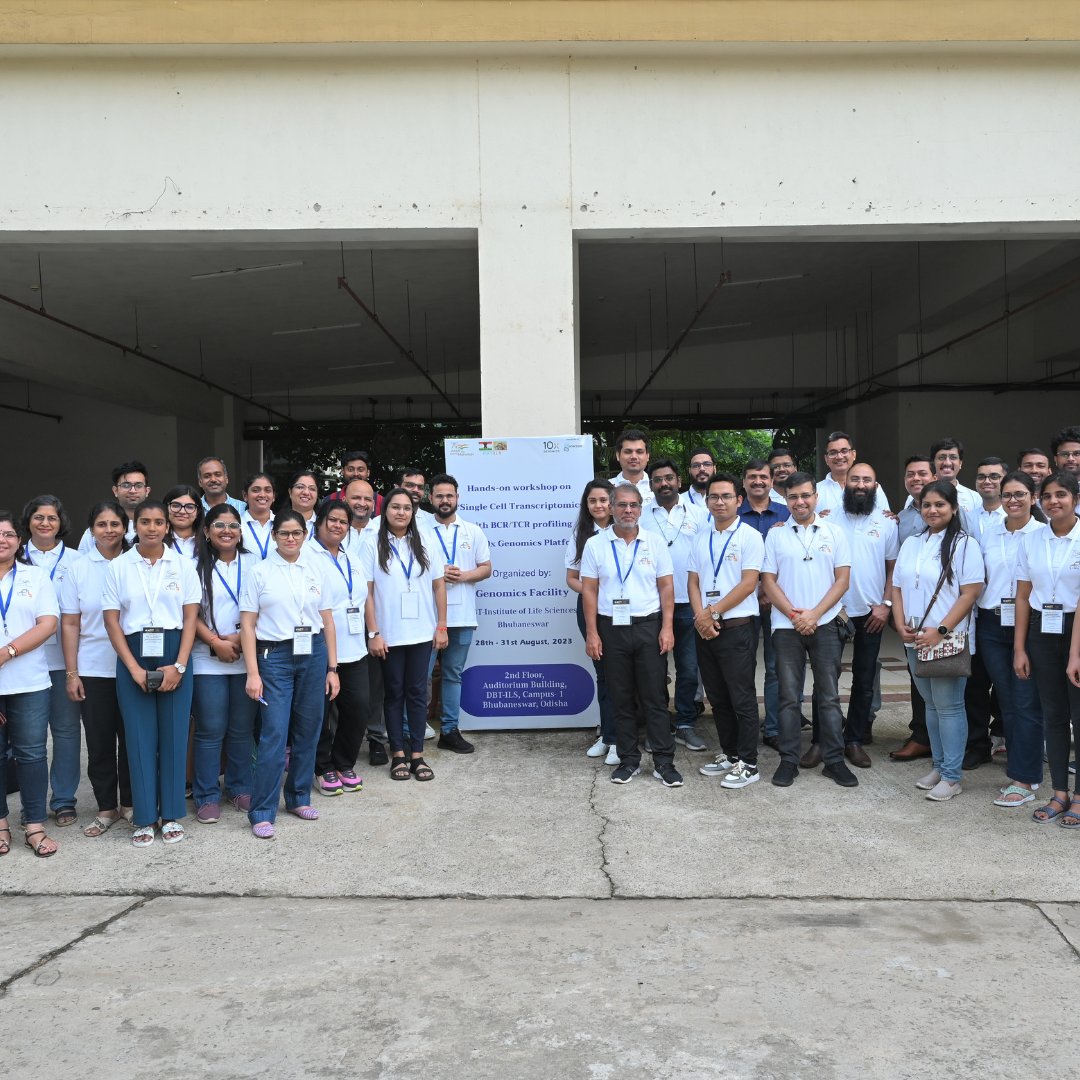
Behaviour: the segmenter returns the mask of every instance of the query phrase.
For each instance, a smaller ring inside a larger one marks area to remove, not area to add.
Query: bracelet
[[[68,671],[65,673],[67,679],[72,679],[78,677],[78,671]]]
[[[436,629],[437,632],[447,632],[448,627],[444,626],[437,626]]]

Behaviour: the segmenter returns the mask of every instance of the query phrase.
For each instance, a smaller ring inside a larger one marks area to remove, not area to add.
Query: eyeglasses
[[[984,483],[985,482],[998,482],[1003,478],[1002,474],[994,473],[987,474],[983,473],[978,473],[976,476],[976,482]]]
[[[638,502],[617,502],[614,505],[614,509],[621,510],[631,509],[640,510],[642,505]]]
[[[1071,451],[1059,450],[1055,457],[1059,458],[1070,459],[1080,458],[1080,451]]]
[[[170,502],[168,505],[169,510],[175,513],[196,513],[197,507],[195,503]]]
[[[238,531],[242,528],[239,523],[231,522],[216,521],[211,524],[210,528],[219,532],[230,531]]]
[[[706,496],[706,502],[727,502],[734,501],[738,497],[735,493],[725,494],[719,494],[711,493]]]
[[[276,534],[276,538],[284,540],[297,539],[304,539],[305,533],[301,531],[281,531]]]
[[[292,490],[300,492],[317,494],[319,488],[308,485],[300,485],[298,484],[294,486]]]
[[[126,491],[141,490],[147,486],[145,482],[135,482],[123,481],[117,484],[118,489]]]
[[[1003,502],[1018,501],[1022,501],[1030,497],[1030,493],[1026,492],[1012,492],[1010,493],[1003,493],[1001,497]]]
[[[850,447],[843,449],[839,449],[826,451],[825,457],[829,458],[833,458],[850,455],[853,451]]]
[[[5,540],[18,540],[19,538],[18,534],[14,532],[2,532],[0,535],[0,539]]]

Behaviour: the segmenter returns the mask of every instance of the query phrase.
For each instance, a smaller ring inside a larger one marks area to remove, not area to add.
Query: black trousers
[[[974,752],[983,757],[989,756],[991,749],[991,735],[1003,735],[1001,712],[981,651],[972,654],[971,673],[965,688],[965,706],[968,728],[966,752]]]
[[[930,746],[930,741],[926,723],[925,703],[920,695],[919,691],[909,673],[911,709],[912,716],[909,725],[911,739],[924,746]]]
[[[658,767],[674,761],[675,745],[664,697],[666,682],[666,658],[660,654],[658,638],[661,625],[660,614],[634,621],[630,626],[614,626],[610,617],[598,615],[597,620],[602,646],[606,681],[614,712],[617,752],[623,764],[635,768],[640,765],[641,754],[638,746],[635,698],[639,701],[654,762]]]
[[[338,771],[355,768],[369,715],[369,657],[365,656],[356,661],[339,665],[340,692],[335,700],[326,703],[322,730],[316,750],[316,773],[321,774],[331,770]]]
[[[88,758],[87,770],[99,811],[117,810],[118,805],[132,806],[132,795],[123,722],[117,697],[115,678],[82,677],[86,697],[80,706]]]
[[[736,757],[750,765],[756,765],[758,738],[758,711],[755,681],[756,653],[756,627],[752,621],[739,626],[723,628],[717,637],[705,641],[695,633],[698,664],[706,695],[711,705],[721,749],[730,758]]]

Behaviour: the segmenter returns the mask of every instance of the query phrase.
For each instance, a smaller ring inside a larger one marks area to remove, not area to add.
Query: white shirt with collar
[[[1006,513],[1004,507],[999,504],[994,510],[986,510],[980,501],[979,507],[968,515],[969,530],[976,539],[981,539],[983,535],[993,531],[995,526],[1006,519]]]
[[[386,567],[379,562],[377,544],[370,544],[362,554],[363,574],[373,586],[377,627],[385,643],[390,647],[418,644],[433,640],[437,625],[437,611],[434,600],[433,582],[444,577],[441,551],[431,535],[421,530],[420,539],[428,564],[425,571],[405,540],[398,541],[392,534],[387,534],[391,549]],[[418,593],[418,617],[405,618],[402,595],[407,592]]]
[[[808,609],[817,606],[835,582],[835,571],[838,567],[851,566],[850,548],[843,531],[828,521],[816,516],[808,527],[801,526],[792,518],[769,530],[765,540],[765,553],[762,572],[776,575],[778,585],[795,609]],[[771,629],[794,629],[790,618],[774,604],[771,613]],[[817,620],[820,626],[835,618],[841,607],[840,599]]]
[[[897,559],[899,551],[898,524],[876,509],[867,515],[852,515],[844,511],[830,516],[829,522],[843,530],[849,543],[851,562],[849,589],[842,601],[848,616],[859,617],[869,614],[871,606],[881,604],[885,598],[886,563]]]
[[[95,548],[96,544],[91,529],[87,528],[81,538],[78,547],[78,554],[85,554]],[[135,523],[132,519],[128,519],[127,527],[125,533],[126,538],[129,544],[134,544],[136,539]]]
[[[310,626],[315,635],[323,630],[322,612],[331,608],[325,574],[333,572],[322,556],[305,542],[295,562],[289,563],[275,549],[255,565],[249,577],[245,576],[240,605],[241,612],[257,612],[256,640],[280,642],[293,639],[296,626]]]
[[[5,618],[6,630],[0,628],[0,648],[34,627],[39,617],[52,615],[59,620],[59,608],[54,589],[45,570],[16,561],[10,571],[0,579],[0,595],[8,606]],[[40,647],[23,653],[0,666],[0,698],[9,695],[45,690],[51,688],[51,678],[44,648]]]
[[[181,629],[183,625],[183,607],[190,604],[200,604],[202,597],[201,586],[192,560],[165,545],[160,558],[152,565],[133,547],[110,562],[106,575],[101,607],[103,611],[115,610],[120,612],[120,628],[125,635],[141,632],[145,627],[156,627],[166,630]]]
[[[362,531],[357,529],[352,525],[340,546],[354,558],[359,558],[362,551],[369,544],[374,543],[377,537],[378,527],[374,519],[369,519],[368,523]]]
[[[576,556],[576,538],[573,530],[571,530],[564,553],[564,567],[567,569],[575,569],[580,570],[580,561]],[[597,527],[594,521],[590,536],[610,531],[610,526],[602,530]]]
[[[78,552],[66,546],[62,541],[53,549],[47,552],[40,551],[30,540],[25,546],[25,554],[32,564],[46,571],[58,598],[65,577],[82,558]],[[50,672],[66,670],[58,625],[57,633],[49,638],[43,647]],[[96,544],[92,544],[92,550],[96,551]]]
[[[689,604],[688,589],[688,564],[698,535],[706,530],[706,523],[692,508],[679,501],[667,512],[655,502],[643,509],[638,526],[660,536],[667,545],[673,568],[674,600],[675,604]],[[709,525],[713,520],[709,514]]]
[[[902,546],[894,571],[893,584],[901,592],[905,618],[920,621],[926,614],[925,625],[934,628],[940,625],[959,597],[961,586],[985,582],[985,571],[979,543],[966,533],[958,534],[952,556],[953,581],[944,580],[932,607],[926,611],[941,578],[941,544],[944,533],[944,529],[936,533],[926,532],[909,537]],[[959,627],[973,629],[974,623],[970,617]],[[969,642],[973,653],[975,649],[974,633]]]
[[[367,597],[367,583],[361,560],[343,549],[339,549],[336,559],[317,539],[312,549],[324,555],[326,567],[324,575],[326,586],[325,605],[332,610],[336,636],[338,664],[353,663],[362,659],[368,654],[364,609]],[[349,633],[349,608],[357,609],[359,633]]]
[[[182,555],[193,560],[197,558],[198,553],[197,546],[197,538],[194,533],[188,537],[179,537],[175,535],[171,536],[173,550]]]
[[[774,488],[770,488],[770,501],[786,506],[787,504],[785,496],[779,492]]]
[[[1076,611],[1080,597],[1080,519],[1065,537],[1057,537],[1049,525],[1043,529],[1024,534],[1017,570],[1017,579],[1031,582],[1030,606],[1041,611],[1047,603],[1061,603],[1065,614]]]
[[[614,488],[621,484],[630,484],[636,487],[641,496],[643,510],[650,503],[656,501],[652,491],[649,477],[647,473],[643,474],[641,480],[635,483],[627,479],[621,472],[609,480]]]
[[[231,562],[215,561],[211,573],[213,612],[212,620],[205,592],[202,597],[200,614],[204,622],[221,637],[239,632],[240,616],[239,605],[246,579],[261,561],[257,553],[238,553]],[[208,644],[196,638],[191,655],[193,673],[197,676],[244,674],[246,669],[242,655],[230,663],[221,662],[212,654]]]
[[[598,580],[598,614],[612,617],[612,599],[629,598],[630,617],[640,617],[660,611],[661,607],[657,582],[660,577],[673,577],[673,565],[667,546],[660,534],[639,528],[637,536],[628,543],[612,529],[597,533],[586,542],[581,562],[580,577]]]
[[[1001,519],[988,528],[979,539],[983,556],[987,583],[978,601],[978,608],[993,609],[1000,607],[1002,597],[1015,598],[1020,556],[1025,536],[1048,527],[1031,516],[1022,529],[1011,532],[1005,527],[1005,518]]]
[[[843,495],[846,487],[839,483],[830,474],[816,484],[818,498],[815,512],[819,515],[828,510],[830,515],[843,511]],[[875,509],[880,512],[887,511],[891,508],[882,486],[878,483],[875,499]]]
[[[421,508],[416,508],[414,516],[418,527],[422,534],[429,533],[436,520],[434,514]],[[380,526],[382,515],[378,515],[371,519],[370,527],[375,528],[376,534]]]
[[[117,658],[105,629],[101,608],[105,579],[111,560],[106,560],[95,544],[88,553],[71,566],[58,592],[61,615],[76,615],[80,616],[77,667],[80,676],[99,678],[115,678]]]
[[[714,522],[711,528],[701,531],[694,544],[688,568],[697,574],[702,606],[708,606],[722,599],[741,583],[742,575],[745,570],[761,571],[764,558],[764,542],[757,529],[744,523],[741,517],[736,516],[734,522],[722,531],[716,530]],[[759,604],[755,590],[737,605],[724,613],[723,619],[759,615]]]
[[[272,514],[265,523],[261,524],[251,516],[246,509],[241,512],[242,534],[245,548],[255,554],[260,561],[266,559],[273,548],[272,532],[274,518]]]
[[[973,515],[982,508],[982,500],[977,492],[956,482],[955,486],[959,508],[966,514]],[[913,505],[913,497],[908,495],[904,505],[905,509]]]
[[[431,535],[445,565],[453,565],[464,571],[474,571],[479,564],[491,561],[490,550],[486,536],[478,526],[464,520],[458,514],[454,523],[448,526],[436,521],[431,530]],[[447,627],[476,627],[478,623],[476,612],[476,583],[453,583],[446,581],[447,605]]]
[[[679,502],[701,517],[706,524],[712,525],[712,516],[706,505],[704,497],[692,487],[679,495]]]

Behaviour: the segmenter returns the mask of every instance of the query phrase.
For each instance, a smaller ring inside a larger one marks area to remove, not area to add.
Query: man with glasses
[[[976,467],[976,490],[981,500],[981,505],[964,523],[966,531],[978,541],[997,521],[1005,519],[1005,511],[1002,505],[1001,492],[1001,484],[1008,470],[1006,462],[999,457],[988,457],[981,460]]]
[[[786,499],[792,517],[766,535],[762,580],[772,604],[773,645],[776,651],[780,698],[779,720],[781,761],[771,781],[776,786],[789,787],[798,775],[801,722],[798,702],[802,687],[805,658],[809,657],[814,679],[814,696],[819,722],[819,740],[825,765],[822,773],[842,787],[856,787],[859,781],[844,762],[843,716],[840,705],[838,684],[844,643],[838,621],[842,598],[849,589],[851,561],[848,542],[842,530],[816,515],[818,497],[813,478],[807,473],[794,473],[788,480]]]
[[[616,722],[616,747],[621,763],[610,776],[612,783],[627,784],[641,771],[635,699],[640,702],[654,765],[654,775],[667,787],[681,787],[684,781],[674,766],[675,745],[663,697],[666,669],[665,655],[674,648],[673,617],[674,602],[673,569],[667,546],[657,534],[638,528],[642,510],[640,493],[634,484],[619,484],[612,493],[613,524],[610,529],[592,536],[585,545],[580,569],[586,636],[586,653],[591,659],[603,662]]]
[[[823,517],[842,509],[848,471],[856,460],[856,452],[847,433],[836,430],[827,437],[824,458],[830,473],[816,485],[818,498],[817,503],[817,514]],[[881,512],[890,510],[888,499],[878,484],[875,499],[875,509]]]
[[[134,510],[139,504],[149,497],[151,489],[149,485],[147,467],[136,459],[116,466],[112,471],[112,494],[125,511],[128,518],[126,536],[129,541],[134,541],[135,537]],[[87,529],[82,536],[78,549],[81,554],[93,550],[94,542],[91,529]]]
[[[712,453],[707,447],[697,447],[691,451],[689,463],[690,484],[687,489],[680,497],[680,502],[699,514],[705,524],[709,524],[711,520],[706,500],[706,496],[711,478],[715,474],[716,466]]]
[[[1060,430],[1051,441],[1051,452],[1053,456],[1056,469],[1076,475],[1080,475],[1080,427],[1070,426]]]
[[[197,484],[203,494],[202,501],[203,509],[207,511],[215,505],[226,503],[239,512],[243,512],[247,505],[242,501],[228,495],[227,490],[229,479],[225,464],[222,459],[215,457],[203,457],[196,466]]]

